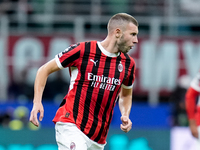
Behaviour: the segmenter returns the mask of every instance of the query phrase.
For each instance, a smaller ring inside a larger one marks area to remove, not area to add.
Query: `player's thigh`
[[[76,126],[76,125],[68,123],[62,123],[58,122],[55,127],[56,133],[56,139],[58,147],[59,150],[87,150],[87,147],[86,142],[83,136],[82,137],[82,133]]]

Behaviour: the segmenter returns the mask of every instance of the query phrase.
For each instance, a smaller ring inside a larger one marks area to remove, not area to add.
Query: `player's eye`
[[[131,33],[132,36],[136,36],[138,34],[134,33]]]

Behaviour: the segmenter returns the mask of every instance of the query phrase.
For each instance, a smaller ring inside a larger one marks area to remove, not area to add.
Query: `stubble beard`
[[[123,53],[127,53],[130,49],[130,47],[128,47],[124,39],[124,38],[123,34],[118,45],[119,49],[119,51]]]

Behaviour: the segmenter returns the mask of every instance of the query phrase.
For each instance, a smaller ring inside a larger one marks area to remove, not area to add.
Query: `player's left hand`
[[[121,118],[122,124],[120,126],[121,130],[127,133],[128,132],[130,131],[132,127],[132,123],[128,116],[121,116]]]

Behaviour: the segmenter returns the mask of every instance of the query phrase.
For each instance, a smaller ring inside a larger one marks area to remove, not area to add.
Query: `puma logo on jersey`
[[[94,63],[95,67],[96,65],[96,64],[98,61],[99,60],[95,61],[92,59],[89,60]]]

